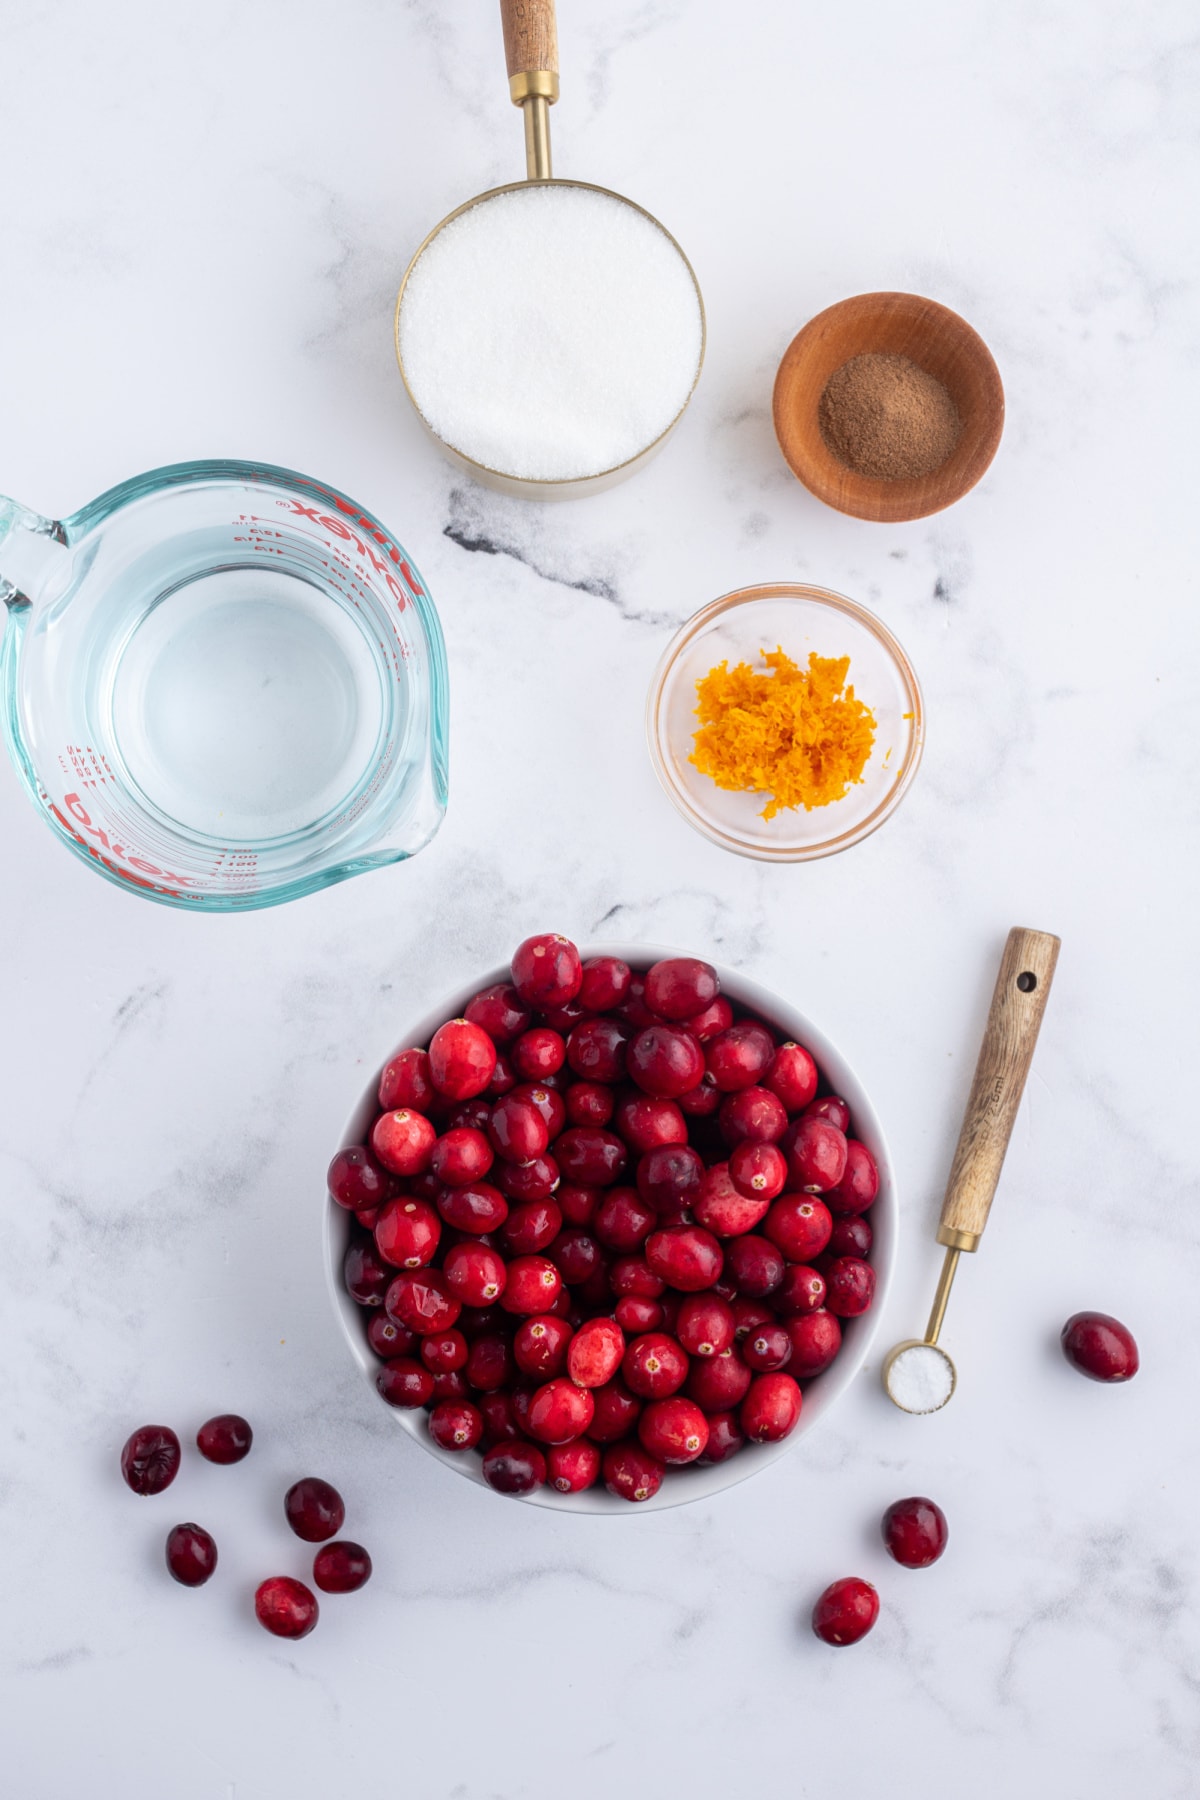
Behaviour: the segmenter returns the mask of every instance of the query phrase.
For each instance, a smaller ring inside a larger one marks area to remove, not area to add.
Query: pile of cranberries
[[[667,1472],[785,1438],[800,1419],[803,1385],[831,1365],[842,1343],[842,1322],[870,1308],[875,1285],[868,1218],[880,1184],[873,1156],[853,1135],[846,1101],[826,1091],[813,1056],[722,998],[715,969],[697,958],[666,958],[640,975],[611,955],[583,960],[564,936],[530,937],[513,956],[510,981],[483,989],[423,1047],[404,1049],[384,1069],[369,1143],[339,1150],[327,1172],[331,1198],[357,1218],[343,1268],[347,1292],[365,1310],[379,1393],[394,1406],[427,1409],[430,1437],[448,1451],[481,1453],[485,1479],[501,1493],[523,1495],[547,1482],[567,1494],[603,1481],[614,1495],[637,1502],[656,1494]]]

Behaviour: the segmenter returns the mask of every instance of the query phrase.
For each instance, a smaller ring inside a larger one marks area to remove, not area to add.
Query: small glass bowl
[[[780,583],[748,587],[715,600],[696,613],[672,640],[658,666],[647,702],[647,731],[651,756],[662,786],[688,822],[718,845],[742,855],[772,862],[811,861],[850,847],[878,828],[897,806],[917,773],[924,745],[924,717],[920,685],[908,657],[887,627],[863,607],[839,594],[806,584]],[[762,669],[761,652],[779,647],[804,668],[811,651],[825,657],[851,657],[848,681],[876,718],[875,744],[861,780],[840,800],[812,810],[781,810],[769,821],[762,817],[768,794],[724,791],[689,761],[696,729],[696,684],[715,664],[745,662]]]

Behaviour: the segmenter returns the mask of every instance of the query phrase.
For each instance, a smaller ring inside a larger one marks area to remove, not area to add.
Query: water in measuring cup
[[[385,709],[378,662],[353,614],[308,581],[279,570],[229,567],[199,575],[157,599],[144,613],[126,643],[113,683],[112,734],[130,776],[153,806],[187,831],[227,842],[261,844],[307,830],[339,807],[354,790],[376,754]]]

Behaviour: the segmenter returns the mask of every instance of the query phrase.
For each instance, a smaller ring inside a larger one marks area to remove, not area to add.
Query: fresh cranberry
[[[510,1060],[503,1052],[499,1052],[491,1079],[485,1092],[489,1099],[493,1100],[511,1091],[518,1084],[518,1076]]]
[[[626,1345],[623,1330],[610,1319],[594,1318],[581,1326],[570,1342],[566,1355],[566,1366],[572,1381],[582,1388],[595,1389],[604,1386],[614,1378],[621,1367]]]
[[[763,1224],[763,1233],[791,1262],[808,1264],[826,1248],[832,1229],[832,1219],[828,1209],[821,1200],[789,1192],[775,1200]]]
[[[691,1364],[685,1391],[706,1413],[728,1410],[738,1407],[747,1394],[753,1378],[752,1372],[736,1349],[730,1349],[714,1357],[698,1359]]]
[[[386,1359],[414,1354],[421,1341],[414,1332],[390,1318],[382,1310],[372,1314],[367,1324],[366,1335],[369,1347],[380,1359]]]
[[[737,1295],[730,1303],[734,1314],[735,1326],[735,1342],[740,1345],[748,1334],[756,1329],[761,1325],[774,1323],[776,1314],[772,1307],[759,1300],[744,1296]]]
[[[507,1053],[514,1068],[524,1081],[535,1082],[554,1074],[563,1067],[566,1056],[566,1047],[563,1037],[557,1032],[543,1026],[530,1028],[513,1041]]]
[[[834,1218],[829,1242],[825,1249],[833,1256],[851,1255],[864,1258],[868,1256],[873,1244],[873,1230],[868,1220],[857,1215],[839,1215]]]
[[[876,1199],[879,1189],[878,1168],[871,1154],[859,1140],[848,1140],[846,1165],[840,1181],[826,1192],[827,1203],[834,1213],[856,1215],[867,1211]]]
[[[507,1338],[498,1334],[488,1333],[477,1338],[471,1343],[465,1374],[471,1387],[481,1392],[492,1392],[507,1386],[512,1378],[514,1370],[513,1350]]]
[[[688,1129],[684,1115],[675,1101],[636,1093],[625,1093],[617,1104],[615,1122],[617,1130],[632,1150],[642,1155],[669,1144],[682,1145],[687,1143]]]
[[[657,1216],[651,1206],[646,1205],[634,1189],[622,1186],[609,1189],[595,1211],[592,1226],[596,1239],[608,1249],[622,1253],[628,1253],[637,1249],[657,1222]]]
[[[539,1113],[545,1124],[550,1140],[556,1138],[566,1124],[566,1112],[564,1099],[553,1084],[557,1078],[548,1077],[541,1081],[522,1083],[512,1091],[512,1101],[529,1104]]]
[[[680,1095],[676,1103],[681,1111],[689,1117],[707,1118],[717,1113],[722,1102],[722,1093],[706,1074],[697,1085],[684,1094]]]
[[[686,1293],[698,1292],[711,1286],[721,1275],[724,1258],[720,1244],[710,1232],[696,1225],[672,1225],[654,1232],[646,1239],[645,1252],[647,1263],[670,1287]]]
[[[375,1381],[378,1392],[390,1405],[407,1408],[416,1408],[428,1404],[434,1393],[434,1376],[419,1362],[408,1355],[388,1359],[376,1372]]]
[[[679,1311],[685,1297],[681,1291],[665,1288],[659,1302],[663,1312],[663,1321],[661,1329],[671,1336],[675,1335]]]
[[[785,1368],[792,1356],[792,1346],[789,1334],[783,1324],[773,1323],[759,1326],[755,1331],[748,1333],[741,1347],[743,1356],[749,1367],[757,1373],[771,1372]]]
[[[417,1048],[409,1048],[402,1051],[388,1062],[381,1074],[378,1091],[378,1101],[381,1112],[407,1108],[426,1113],[434,1103],[436,1098],[427,1050]]]
[[[922,1497],[912,1497],[892,1503],[885,1512],[882,1521],[882,1534],[885,1547],[896,1562],[907,1568],[927,1568],[943,1554],[948,1540],[948,1526],[944,1513],[932,1500]]]
[[[545,1381],[560,1374],[566,1365],[567,1348],[572,1338],[571,1328],[565,1320],[549,1314],[539,1314],[523,1319],[513,1339],[513,1353],[517,1366],[523,1374]]]
[[[380,1163],[397,1176],[412,1176],[423,1172],[429,1165],[437,1134],[434,1125],[422,1114],[406,1108],[382,1114],[376,1121],[371,1134],[372,1148]]]
[[[126,1483],[135,1494],[148,1497],[164,1491],[175,1478],[180,1465],[181,1449],[177,1434],[170,1427],[147,1425],[134,1431],[123,1445],[120,1460],[121,1472]]]
[[[665,1398],[676,1392],[687,1378],[689,1367],[688,1357],[674,1338],[662,1332],[651,1332],[638,1338],[628,1345],[622,1360],[622,1375],[627,1386],[640,1397],[654,1399]]]
[[[664,1323],[664,1311],[658,1301],[633,1295],[627,1295],[619,1299],[614,1309],[614,1316],[617,1324],[626,1335],[632,1336],[654,1330]]]
[[[490,1169],[494,1160],[494,1152],[483,1131],[467,1127],[455,1127],[446,1131],[435,1143],[429,1166],[440,1181],[450,1187],[461,1187],[483,1179]]]
[[[565,1091],[564,1098],[568,1122],[574,1126],[604,1127],[611,1122],[615,1109],[615,1097],[610,1088],[602,1082],[586,1081],[573,1082]]]
[[[699,1192],[705,1172],[703,1162],[695,1149],[686,1144],[671,1144],[651,1150],[640,1158],[636,1173],[637,1188],[641,1197],[657,1214],[678,1213],[690,1205]]]
[[[360,1306],[373,1307],[383,1304],[385,1291],[392,1277],[392,1270],[383,1263],[378,1254],[373,1240],[355,1239],[348,1246],[343,1265],[343,1281],[349,1296]]]
[[[659,1491],[666,1467],[639,1444],[622,1442],[611,1446],[604,1454],[602,1467],[605,1486],[616,1496],[632,1502],[646,1501]]]
[[[595,1238],[579,1227],[566,1227],[546,1252],[547,1256],[558,1269],[563,1281],[573,1286],[585,1283],[603,1263],[602,1251]]]
[[[401,1191],[406,1191],[410,1197],[429,1201],[435,1205],[444,1190],[444,1183],[429,1168],[417,1176],[408,1178]],[[401,1187],[401,1183],[396,1183],[397,1188]]]
[[[502,1390],[480,1393],[476,1398],[484,1424],[483,1444],[486,1448],[497,1442],[508,1441],[521,1435],[508,1393]]]
[[[479,1307],[491,1305],[505,1291],[506,1265],[498,1252],[476,1241],[456,1244],[446,1254],[443,1264],[443,1273],[451,1291],[462,1304]]]
[[[438,1214],[427,1202],[406,1196],[399,1196],[387,1202],[380,1210],[375,1227],[375,1242],[381,1258],[393,1267],[417,1269],[431,1262],[439,1244],[442,1228]]]
[[[706,1357],[717,1356],[733,1345],[735,1337],[735,1319],[733,1308],[725,1301],[709,1293],[689,1294],[682,1302],[675,1323],[676,1334],[683,1349],[691,1355]]]
[[[811,1193],[820,1193],[837,1186],[845,1171],[847,1159],[847,1141],[838,1128],[821,1119],[801,1117],[789,1126],[779,1145],[788,1161],[789,1184],[792,1188]]]
[[[796,1112],[807,1106],[817,1093],[818,1073],[815,1062],[808,1051],[790,1041],[777,1048],[763,1079],[763,1084],[779,1098],[788,1112]]]
[[[774,1292],[782,1282],[785,1269],[785,1260],[778,1248],[763,1237],[750,1234],[733,1239],[727,1246],[726,1253],[728,1270],[740,1293],[752,1299],[761,1299]]]
[[[216,1542],[208,1531],[196,1524],[190,1522],[177,1525],[169,1533],[166,1542],[166,1561],[169,1572],[175,1581],[188,1587],[197,1587],[206,1583],[216,1569],[218,1557]]]
[[[677,1395],[652,1402],[643,1410],[638,1422],[638,1435],[643,1446],[650,1454],[668,1465],[681,1466],[691,1463],[703,1454],[708,1442],[709,1430],[705,1415],[695,1403],[683,1396]]]
[[[645,975],[644,1000],[648,1008],[659,1017],[672,1022],[684,1021],[708,1007],[717,997],[720,984],[715,969],[707,963],[691,957],[667,958],[654,964]]]
[[[527,1438],[529,1434],[529,1410],[536,1388],[533,1382],[525,1380],[515,1382],[509,1391],[514,1417],[517,1423],[519,1436]]]
[[[626,1049],[632,1030],[625,1022],[603,1015],[589,1015],[574,1027],[567,1041],[566,1052],[571,1070],[581,1079],[610,1084],[621,1080],[625,1073]]]
[[[262,1582],[255,1592],[255,1610],[259,1623],[274,1636],[295,1640],[307,1636],[318,1623],[319,1609],[316,1597],[304,1583],[288,1576],[275,1576]]]
[[[740,1410],[740,1422],[747,1438],[754,1442],[776,1442],[789,1435],[798,1421],[801,1410],[801,1390],[796,1380],[786,1372],[755,1375]]]
[[[700,1190],[692,1202],[691,1209],[696,1221],[718,1237],[737,1237],[753,1230],[766,1215],[771,1201],[765,1196],[747,1196],[738,1192],[732,1182],[728,1163],[720,1162],[709,1168],[702,1179]]]
[[[253,1436],[252,1428],[242,1416],[234,1414],[225,1414],[212,1417],[200,1427],[195,1441],[203,1458],[215,1464],[228,1465],[239,1462],[247,1456],[252,1446]]]
[[[463,1186],[442,1188],[437,1200],[438,1211],[445,1222],[459,1231],[481,1235],[498,1230],[509,1218],[509,1203],[496,1187],[486,1182],[478,1181]]]
[[[827,1296],[827,1284],[824,1275],[815,1268],[805,1264],[789,1263],[785,1271],[783,1281],[771,1296],[772,1306],[778,1315],[786,1318],[798,1314],[815,1311],[825,1305]]]
[[[633,1038],[627,1049],[627,1063],[630,1076],[643,1091],[656,1098],[676,1098],[697,1085],[704,1072],[704,1052],[698,1042],[685,1028],[665,1024],[654,1024],[643,1029]]]
[[[627,1163],[627,1149],[619,1137],[607,1130],[585,1127],[574,1127],[562,1133],[556,1142],[555,1154],[566,1180],[574,1184],[606,1188],[619,1180]]]
[[[605,1444],[618,1441],[631,1433],[641,1412],[642,1402],[631,1391],[621,1378],[617,1377],[602,1387],[592,1390],[595,1410],[587,1434],[594,1442]]]
[[[313,1577],[316,1586],[324,1592],[345,1593],[356,1591],[366,1584],[372,1573],[372,1561],[367,1551],[359,1544],[346,1540],[324,1545],[315,1555],[313,1567]]]
[[[631,978],[625,999],[614,1009],[618,1015],[638,1031],[651,1024],[661,1022],[645,1003],[645,981],[643,976],[634,973]]]
[[[563,1215],[557,1204],[549,1199],[529,1202],[513,1207],[500,1235],[505,1252],[513,1257],[534,1254],[543,1251],[555,1240],[562,1226]]]
[[[823,1642],[835,1646],[846,1646],[856,1643],[869,1632],[878,1617],[879,1599],[876,1589],[868,1582],[859,1578],[844,1578],[833,1583],[825,1589],[814,1606],[812,1617],[813,1631]]]
[[[543,1155],[549,1146],[550,1134],[546,1121],[535,1105],[513,1093],[500,1096],[494,1105],[488,1127],[488,1134],[495,1149],[502,1158],[517,1163],[525,1163]]]
[[[598,956],[585,960],[582,965],[580,985],[576,997],[578,1002],[588,1013],[605,1013],[622,1004],[628,994],[633,974],[628,964],[618,958],[610,956]]]
[[[538,1388],[530,1401],[528,1428],[535,1438],[545,1444],[563,1444],[574,1440],[583,1434],[592,1421],[595,1404],[589,1391],[566,1378],[555,1378]]]
[[[769,1067],[775,1054],[775,1045],[769,1031],[756,1021],[744,1020],[733,1025],[709,1042],[705,1055],[705,1065],[716,1086],[725,1094],[749,1087],[759,1082]]]
[[[557,1032],[565,1039],[587,1015],[576,999],[557,1007],[551,1007],[544,1009],[541,1015],[541,1023]],[[545,1077],[546,1083],[559,1083],[563,1081],[564,1071],[560,1071],[557,1075]]]
[[[546,1460],[541,1448],[517,1438],[496,1443],[484,1454],[482,1468],[485,1480],[498,1492],[509,1495],[524,1495],[545,1484],[547,1473]]]
[[[733,1023],[733,1010],[726,998],[718,997],[702,1010],[684,1020],[688,1029],[704,1045],[725,1030]]]
[[[555,1158],[547,1154],[522,1164],[503,1162],[499,1165],[498,1181],[506,1196],[516,1203],[524,1203],[549,1200],[559,1187],[561,1179],[559,1166]]]
[[[803,1108],[803,1116],[819,1118],[833,1125],[844,1134],[848,1132],[850,1121],[850,1110],[846,1101],[839,1096],[827,1095],[812,1101]]]
[[[594,1485],[600,1475],[602,1460],[601,1452],[594,1442],[582,1437],[565,1444],[551,1446],[546,1453],[549,1484],[562,1493],[580,1492]]]
[[[448,1331],[428,1334],[420,1340],[419,1351],[421,1359],[432,1374],[437,1375],[461,1369],[466,1365],[468,1354],[467,1340],[461,1331],[453,1329]]]
[[[468,1401],[459,1399],[444,1399],[433,1407],[429,1415],[428,1429],[431,1437],[440,1447],[450,1451],[462,1451],[475,1448],[483,1434],[483,1418],[479,1409]]]
[[[561,1183],[555,1194],[556,1201],[566,1223],[590,1227],[598,1210],[601,1198],[601,1189],[568,1182]]]
[[[384,1298],[385,1309],[393,1318],[421,1336],[449,1329],[455,1324],[462,1304],[460,1297],[454,1294],[443,1271],[426,1268],[419,1271],[405,1271],[396,1276],[390,1284]]]
[[[714,1464],[723,1463],[745,1446],[746,1440],[736,1413],[731,1411],[722,1411],[707,1415],[708,1441],[702,1461]]]
[[[559,934],[544,934],[524,940],[514,954],[512,961],[512,980],[522,1000],[531,1007],[543,1011],[564,1006],[576,997],[582,985],[582,963],[575,945]]]
[[[515,988],[508,983],[499,983],[484,989],[472,999],[466,1008],[464,1015],[468,1021],[480,1027],[498,1045],[507,1044],[528,1028],[531,1022],[531,1011],[521,1000]]]
[[[787,1370],[794,1378],[809,1379],[819,1374],[833,1362],[841,1346],[842,1336],[839,1319],[827,1309],[795,1315],[787,1319],[786,1326],[794,1349]]]
[[[450,1113],[446,1121],[446,1130],[470,1130],[483,1133],[490,1117],[491,1107],[489,1100],[483,1096],[478,1096],[472,1099],[459,1103]]]
[[[351,1211],[358,1211],[381,1204],[393,1190],[393,1184],[379,1163],[366,1147],[355,1145],[340,1150],[331,1161],[327,1174],[327,1186],[331,1197],[339,1206]]]
[[[631,1295],[642,1298],[657,1299],[662,1296],[666,1285],[662,1277],[651,1270],[644,1257],[640,1255],[629,1255],[616,1259],[610,1271],[610,1286],[613,1293],[618,1296]]]
[[[875,1273],[870,1264],[856,1257],[842,1257],[834,1259],[824,1270],[827,1287],[826,1305],[830,1311],[844,1318],[855,1317],[865,1313],[872,1304],[876,1283]]]
[[[358,1209],[354,1214],[357,1223],[366,1230],[373,1233],[381,1209],[379,1205]]]
[[[345,1508],[341,1497],[332,1485],[320,1478],[308,1477],[295,1482],[284,1497],[284,1509],[288,1524],[297,1536],[308,1542],[321,1542],[336,1535],[344,1522]]]
[[[766,1087],[753,1085],[726,1095],[720,1103],[719,1122],[722,1136],[731,1149],[743,1143],[776,1144],[788,1127],[787,1112],[778,1097]]]
[[[1137,1345],[1129,1329],[1114,1317],[1098,1312],[1081,1312],[1072,1316],[1062,1328],[1061,1341],[1064,1354],[1073,1367],[1091,1379],[1104,1382],[1122,1382],[1132,1378],[1140,1367]]]
[[[501,1307],[511,1314],[528,1315],[546,1312],[557,1299],[562,1285],[561,1274],[553,1263],[538,1254],[516,1258],[507,1265],[507,1277],[500,1300]]]
[[[730,1179],[737,1192],[752,1198],[773,1199],[783,1192],[787,1177],[787,1164],[782,1152],[773,1144],[743,1140],[731,1153],[728,1166]]]
[[[448,1401],[464,1401],[471,1398],[471,1390],[463,1370],[447,1370],[433,1375],[432,1399],[437,1402]]]
[[[429,1049],[431,1079],[438,1092],[453,1101],[462,1101],[482,1093],[491,1081],[497,1058],[496,1044],[484,1029],[464,1017],[446,1022],[434,1033]]]

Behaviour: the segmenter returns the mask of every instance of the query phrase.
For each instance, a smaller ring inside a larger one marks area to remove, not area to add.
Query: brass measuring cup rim
[[[884,1359],[881,1372],[882,1385],[888,1397],[897,1408],[910,1416],[927,1416],[944,1408],[953,1396],[957,1386],[957,1373],[956,1366],[949,1354],[940,1344],[929,1340],[929,1338],[901,1340],[890,1349]],[[905,1407],[895,1396],[890,1385],[890,1377],[894,1365],[901,1355],[913,1349],[929,1350],[941,1358],[950,1371],[950,1388],[944,1398],[932,1406],[920,1408]]]

